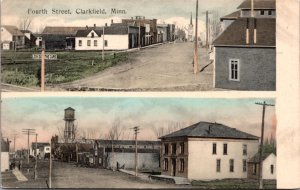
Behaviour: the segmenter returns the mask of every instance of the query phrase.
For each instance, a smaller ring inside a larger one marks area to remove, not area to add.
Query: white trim
[[[229,70],[228,75],[228,79],[231,81],[240,81],[240,59],[229,59],[229,63],[228,66]],[[237,69],[237,79],[235,79],[231,78],[231,69],[232,61],[236,61],[238,63],[236,63],[238,68]]]

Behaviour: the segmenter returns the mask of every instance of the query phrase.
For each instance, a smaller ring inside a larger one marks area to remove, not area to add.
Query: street
[[[195,75],[193,73],[193,64],[194,44],[190,42],[185,43],[172,43],[141,49],[140,51],[130,52],[128,60],[113,67],[111,67],[90,77],[68,83],[62,84],[57,86],[67,89],[78,88],[82,87],[103,89],[125,89],[123,90],[133,89],[167,91],[181,91],[186,90],[190,91],[207,90],[213,90],[213,65],[209,63],[208,53],[206,49],[199,47],[198,66],[200,72]]]
[[[73,164],[69,163],[61,162],[53,162],[52,179],[52,188],[173,188],[184,187],[182,186],[178,186],[164,182],[153,180],[152,181],[137,179],[133,176],[120,172],[97,168],[92,168],[78,167]],[[14,176],[11,171],[6,172],[2,173],[3,187],[6,188],[47,188],[46,179],[48,182],[49,165],[49,161],[39,161],[38,166],[38,176],[37,180],[34,180],[33,170],[28,173],[26,169],[22,169],[22,173],[28,178],[28,181],[23,182],[17,180]]]

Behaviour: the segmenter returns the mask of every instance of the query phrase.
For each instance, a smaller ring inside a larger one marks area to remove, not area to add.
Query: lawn
[[[127,52],[115,54],[111,53],[106,53],[104,61],[102,59],[101,52],[92,51],[90,52],[62,51],[64,52],[46,52],[49,53],[53,53],[57,54],[58,60],[46,60],[45,68],[46,80],[46,84],[50,85],[53,84],[57,84],[69,82],[80,79],[90,76],[107,68],[115,65],[119,63],[127,60]],[[41,52],[20,52],[4,51],[1,58],[2,70],[2,82],[17,85],[30,87],[31,86],[39,86],[40,70],[40,60],[32,60],[32,54],[37,54]]]
[[[246,179],[222,179],[224,180],[220,180],[204,181],[198,180],[192,181],[192,185],[198,188],[203,189],[248,189],[258,189],[259,187],[258,180]],[[264,180],[264,188],[267,189],[276,189],[276,180]]]

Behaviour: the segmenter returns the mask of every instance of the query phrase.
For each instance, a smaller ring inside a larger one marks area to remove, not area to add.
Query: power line
[[[138,168],[138,159],[137,144],[137,135],[139,132],[140,128],[139,126],[135,126],[134,128],[133,126],[135,137],[135,175],[137,178]]]
[[[263,106],[262,117],[261,134],[260,150],[259,155],[259,163],[260,161],[259,170],[260,168],[259,175],[259,189],[263,189],[263,182],[262,171],[263,173],[262,167],[263,169],[262,165],[262,161],[263,147],[264,131],[264,124],[265,114],[265,110],[267,106],[276,106],[272,104],[268,104],[264,101],[263,103],[259,102],[254,103],[257,105],[259,105]]]
[[[36,133],[35,134],[35,129],[31,129],[27,128],[28,129],[22,129],[22,133],[28,135],[28,148],[27,161],[28,165],[29,163],[29,158],[30,150],[29,143],[30,135],[35,135]]]

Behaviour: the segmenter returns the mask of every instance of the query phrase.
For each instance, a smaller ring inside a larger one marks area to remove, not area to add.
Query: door
[[[172,176],[175,176],[176,174],[176,160],[174,157],[172,160]]]

